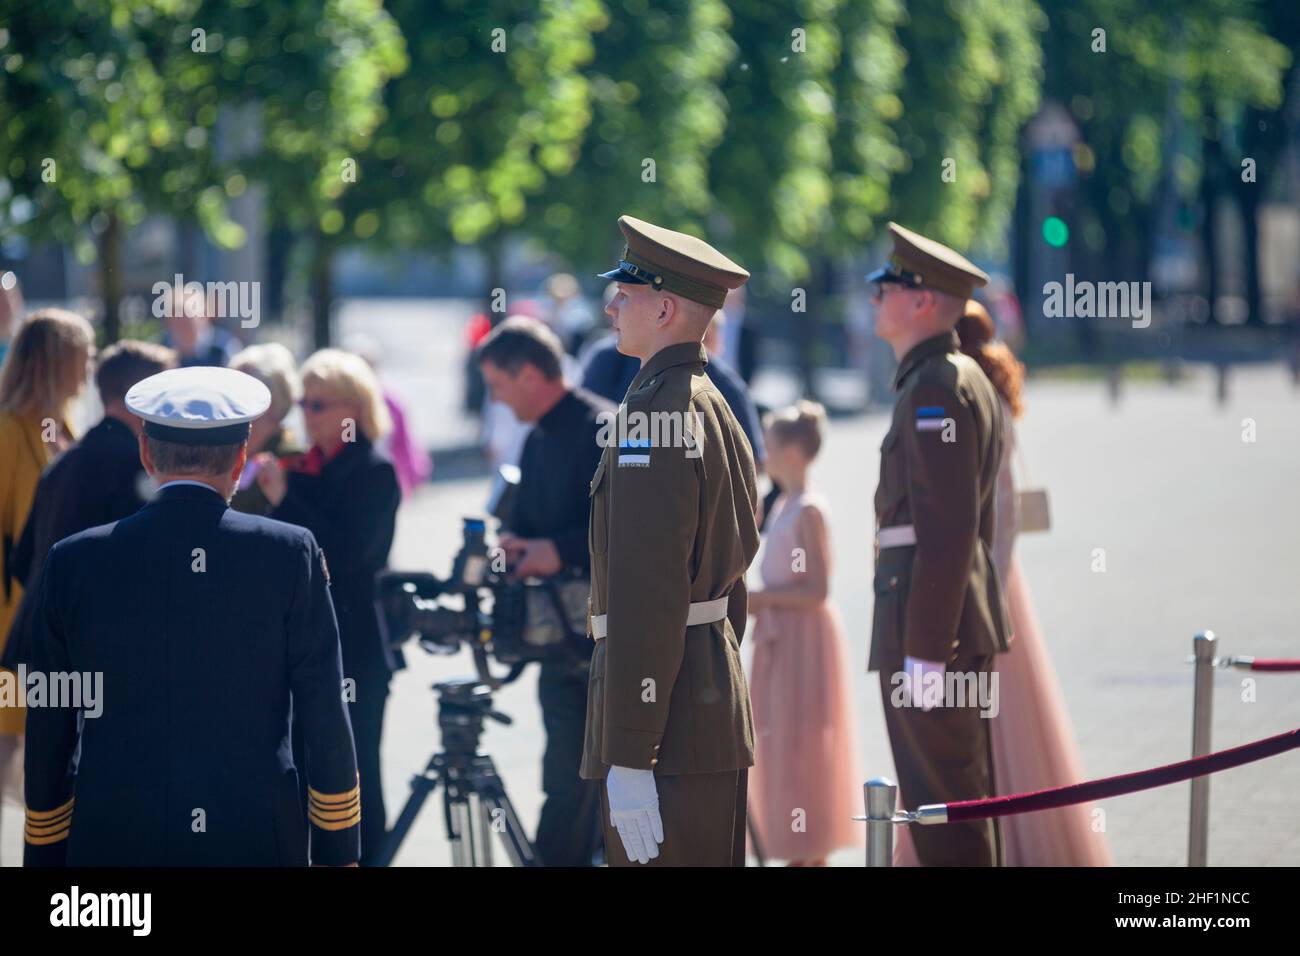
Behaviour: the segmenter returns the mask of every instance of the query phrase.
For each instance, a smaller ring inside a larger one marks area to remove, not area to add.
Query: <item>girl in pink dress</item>
[[[1014,634],[1009,650],[995,658],[999,682],[999,712],[992,718],[991,733],[996,794],[1004,796],[1081,782],[1086,779],[1069,717],[1044,638],[1041,633],[1025,579],[1013,551],[1018,525],[1017,496],[1010,465],[1017,438],[1013,422],[1023,412],[1022,392],[1024,369],[1004,343],[994,341],[995,326],[987,311],[972,299],[957,327],[962,350],[977,361],[999,393],[1003,404],[1003,453],[997,484],[997,511],[993,544],[994,562],[1002,582]],[[999,818],[1005,866],[1109,866],[1112,860],[1104,833],[1093,827],[1092,806],[1081,805]],[[919,866],[906,826],[896,829],[895,865]]]
[[[861,781],[856,764],[856,749],[847,651],[838,614],[828,602],[830,571],[829,512],[824,498],[807,488],[807,472],[821,445],[826,412],[816,403],[804,402],[767,419],[767,471],[783,491],[772,510],[761,568],[763,588],[749,593],[749,609],[756,617],[750,690],[756,741],[755,765],[749,775],[749,817],[764,856],[790,861],[791,865],[823,865],[831,851],[861,845],[864,830],[851,818],[862,811]]]

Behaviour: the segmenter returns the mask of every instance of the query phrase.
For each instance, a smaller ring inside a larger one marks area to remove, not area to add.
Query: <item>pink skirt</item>
[[[760,612],[756,619],[750,692],[754,718],[756,755],[749,777],[749,819],[760,845],[749,844],[751,854],[761,850],[765,857],[790,861],[822,860],[837,849],[862,846],[866,828],[851,818],[863,812],[861,777],[859,773],[848,654],[837,613],[826,604],[813,608],[772,608]]]

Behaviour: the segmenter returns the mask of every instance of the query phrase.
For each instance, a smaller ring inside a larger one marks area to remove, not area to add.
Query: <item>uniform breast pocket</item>
[[[888,552],[882,552],[882,559],[876,570],[874,580],[873,645],[901,652],[903,643],[910,575],[910,560],[912,549],[896,549],[906,553],[907,561],[893,560]]]
[[[593,554],[605,554],[608,544],[608,492],[605,487],[607,470],[606,461],[602,458],[591,481],[589,496],[589,551]]]
[[[907,483],[905,453],[900,441],[901,433],[899,426],[895,424],[882,442],[880,453],[880,476],[874,503],[877,516],[882,517],[907,496]]]

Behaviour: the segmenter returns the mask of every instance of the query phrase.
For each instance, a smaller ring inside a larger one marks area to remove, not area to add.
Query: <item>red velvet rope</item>
[[[1300,660],[1276,659],[1255,659],[1250,665],[1250,669],[1254,671],[1292,672],[1300,670]]]
[[[1028,793],[949,803],[947,807],[947,822],[960,822],[1056,808],[1149,789],[1228,769],[1300,747],[1300,728],[1282,734],[1233,748],[1163,766],[1112,777]]]

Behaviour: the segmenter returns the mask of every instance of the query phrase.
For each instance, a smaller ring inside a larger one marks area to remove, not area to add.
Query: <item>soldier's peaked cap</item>
[[[218,445],[237,444],[248,438],[252,421],[267,412],[271,403],[270,389],[254,377],[232,369],[215,367],[190,367],[167,370],[145,378],[130,388],[125,397],[127,409],[143,420],[145,433],[156,439],[191,445]]]
[[[624,214],[617,222],[627,241],[619,266],[599,276],[619,282],[651,285],[715,308],[721,307],[729,290],[738,287],[750,278],[749,272],[701,239],[684,233],[673,231]]]
[[[926,287],[951,294],[964,299],[970,298],[975,287],[983,287],[988,281],[987,274],[951,248],[890,221],[888,227],[894,242],[894,248],[889,263],[867,276],[867,281],[896,282],[916,287]]]

